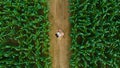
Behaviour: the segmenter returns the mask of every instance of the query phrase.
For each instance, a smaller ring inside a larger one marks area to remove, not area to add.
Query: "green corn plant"
[[[73,52],[72,53],[70,61],[70,68],[120,68],[120,31],[120,1],[118,0],[113,0],[109,1],[105,0],[69,0],[69,5],[70,3],[69,10],[70,16],[69,20],[71,24],[71,33],[70,35],[72,39],[71,48],[69,49]]]
[[[32,1],[26,0],[22,0],[24,1],[18,0],[2,0],[4,1],[0,1],[0,68],[51,68],[51,62],[50,60],[51,58],[49,54],[49,38],[48,34],[49,28],[48,30],[49,25],[48,16],[48,11],[47,0],[30,0]]]

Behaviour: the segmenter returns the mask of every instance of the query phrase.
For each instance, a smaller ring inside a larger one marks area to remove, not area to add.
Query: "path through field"
[[[50,53],[52,57],[52,68],[69,68],[69,60],[70,54],[69,50],[70,44],[70,39],[69,35],[70,31],[70,25],[68,21],[68,15],[69,17],[68,10],[68,0],[50,0],[50,10],[49,19],[51,23],[50,30],[50,34],[49,32],[50,36],[50,44],[51,46]],[[55,33],[56,33],[58,29],[62,29],[64,33],[65,33],[64,38],[63,38],[60,40],[56,38]]]

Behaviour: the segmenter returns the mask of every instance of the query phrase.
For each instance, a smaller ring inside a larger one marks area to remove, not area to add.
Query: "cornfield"
[[[119,68],[120,66],[120,30],[120,1],[118,0],[113,0],[109,1],[105,0],[69,0],[70,4],[70,22],[72,26],[71,29],[71,35],[72,41],[71,48],[72,54],[70,62],[70,67],[73,68]]]
[[[71,25],[70,29],[71,29],[70,34],[69,34],[71,38],[71,44],[69,49],[71,50],[70,62],[68,62],[70,66],[70,68],[120,68],[120,0],[68,0],[69,4],[68,8],[70,9],[68,11],[70,15],[69,18],[69,22]],[[53,26],[50,24],[49,17],[49,13],[50,9],[48,4],[49,0],[0,0],[0,68],[52,68],[52,58],[49,52],[50,48],[50,34],[49,36],[50,28],[48,28]],[[59,22],[63,24],[65,23],[63,22]],[[61,18],[63,16],[57,18]],[[64,12],[59,12],[62,13]],[[66,37],[66,32],[65,35]]]
[[[48,28],[49,24],[48,17],[48,11],[47,4],[45,0],[37,1],[38,0],[32,1],[12,0],[8,0],[4,1],[0,1],[0,68],[36,68],[50,68],[50,63],[51,65],[50,59],[49,52],[48,54],[49,44],[49,40],[48,33],[49,29]]]

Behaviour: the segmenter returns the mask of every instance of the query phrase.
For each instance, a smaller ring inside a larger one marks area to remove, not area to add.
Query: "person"
[[[58,30],[55,35],[56,35],[57,38],[60,39],[64,36],[64,32],[60,29],[58,29]]]

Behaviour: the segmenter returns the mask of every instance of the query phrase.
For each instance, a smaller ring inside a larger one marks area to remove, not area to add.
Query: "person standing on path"
[[[61,40],[64,36],[64,32],[60,29],[59,28],[55,35],[57,38]]]

